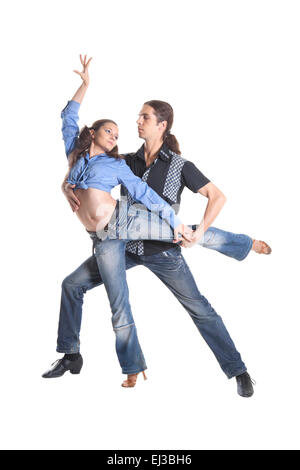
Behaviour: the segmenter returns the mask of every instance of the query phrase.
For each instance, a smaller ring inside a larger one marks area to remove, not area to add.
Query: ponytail
[[[86,126],[84,126],[80,132],[74,149],[68,156],[69,166],[71,169],[75,164],[76,162],[79,158],[81,156],[87,152],[92,142],[92,137],[90,131],[90,129]]]
[[[181,155],[181,150],[180,152],[179,144],[175,136],[168,131],[167,131],[164,136],[164,141],[169,149],[175,153],[179,155]]]

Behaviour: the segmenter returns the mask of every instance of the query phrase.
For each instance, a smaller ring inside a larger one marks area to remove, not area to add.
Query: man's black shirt
[[[153,190],[173,207],[176,214],[178,213],[183,189],[187,187],[195,193],[202,187],[210,182],[193,163],[172,152],[164,143],[160,150],[157,158],[150,167],[146,167],[144,155],[144,145],[135,153],[125,154],[126,162],[133,172],[136,175],[143,179]],[[150,255],[173,248],[175,244],[156,241],[152,241],[132,241],[127,243],[126,250],[137,255]],[[121,186],[121,195],[129,197],[127,190],[124,186]]]

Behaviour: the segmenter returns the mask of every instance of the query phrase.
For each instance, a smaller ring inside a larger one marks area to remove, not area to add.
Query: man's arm
[[[182,170],[182,180],[185,186],[195,193],[199,193],[208,199],[207,205],[203,216],[194,234],[194,241],[190,243],[183,242],[183,247],[191,247],[201,239],[204,233],[211,225],[219,213],[226,201],[226,198],[219,188],[212,183],[191,161],[186,161]]]
[[[201,239],[202,235],[209,227],[212,224],[226,202],[226,197],[217,186],[210,182],[203,187],[198,190],[197,192],[208,198],[207,205],[202,219],[199,226],[196,231]]]
[[[183,241],[182,245],[186,248],[192,247],[195,244],[201,239],[204,233],[212,224],[221,210],[224,205],[226,201],[226,197],[217,186],[210,182],[204,186],[200,188],[197,192],[204,196],[208,199],[207,205],[203,216],[201,220],[199,225],[194,233],[193,240],[192,242]]]

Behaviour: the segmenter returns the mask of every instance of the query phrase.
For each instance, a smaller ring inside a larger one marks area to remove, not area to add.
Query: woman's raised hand
[[[80,60],[83,67],[82,73],[81,71],[75,70],[73,71],[76,73],[80,76],[83,81],[84,85],[88,86],[89,84],[89,76],[88,69],[90,62],[92,59],[92,57],[90,57],[87,61],[87,56],[85,55],[83,59],[81,53],[80,55]]]

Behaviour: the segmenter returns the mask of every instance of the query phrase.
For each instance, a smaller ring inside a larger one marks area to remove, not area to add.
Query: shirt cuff
[[[177,227],[178,225],[182,224],[181,220],[175,215],[174,216],[174,225],[173,229]]]
[[[67,102],[67,104],[64,109],[63,109],[61,114],[63,115],[65,111],[72,111],[78,113],[80,107],[80,103],[73,100],[71,100]]]

